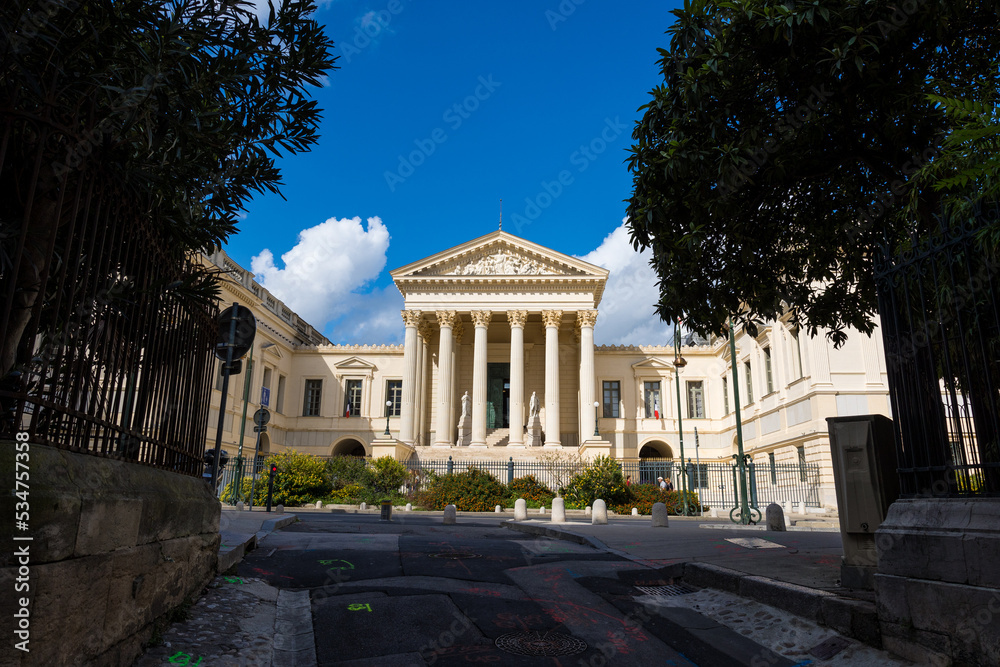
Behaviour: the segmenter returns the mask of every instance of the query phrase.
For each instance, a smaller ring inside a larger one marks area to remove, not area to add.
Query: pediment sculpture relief
[[[536,261],[501,251],[491,255],[485,255],[463,265],[455,267],[452,273],[456,275],[545,275],[554,273]]]

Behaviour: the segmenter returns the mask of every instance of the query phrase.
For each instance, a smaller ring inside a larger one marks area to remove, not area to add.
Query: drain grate
[[[548,632],[529,632],[508,633],[499,637],[495,640],[496,646],[507,653],[526,656],[565,656],[577,654],[587,650],[588,646],[586,642],[567,634]]]
[[[689,594],[696,592],[700,590],[684,583],[678,583],[662,586],[635,586],[636,589],[647,595],[664,596],[677,596]]]
[[[465,559],[480,558],[482,555],[463,552],[445,552],[443,553],[430,554],[430,557],[448,559]]]

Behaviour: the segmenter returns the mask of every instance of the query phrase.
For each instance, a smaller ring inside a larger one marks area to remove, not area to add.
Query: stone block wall
[[[202,480],[145,466],[31,444],[29,451],[30,491],[29,530],[16,533],[33,537],[31,541],[11,542],[7,537],[0,558],[0,604],[4,610],[14,609],[20,597],[29,598],[30,652],[12,650],[13,641],[5,640],[3,663],[19,666],[88,665],[131,665],[152,633],[155,621],[204,588],[214,574],[219,545],[220,506]],[[16,498],[6,494],[0,499],[0,534],[12,536]],[[0,469],[6,480],[14,479],[14,443],[0,442]],[[18,548],[28,545],[28,592],[15,592],[15,585],[24,572],[11,544]],[[5,612],[0,628],[7,639],[15,636],[12,615]]]

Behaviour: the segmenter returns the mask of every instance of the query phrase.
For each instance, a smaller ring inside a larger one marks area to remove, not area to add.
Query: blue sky
[[[372,343],[402,341],[401,300],[388,271],[497,229],[502,198],[505,231],[609,268],[612,274],[595,333],[598,343],[664,343],[667,327],[652,317],[656,280],[645,259],[632,250],[622,223],[632,181],[624,163],[638,109],[658,82],[656,48],[666,46],[673,2],[608,3],[591,0],[501,3],[339,0],[322,4],[316,16],[335,43],[339,69],[330,73],[327,86],[314,92],[324,112],[320,142],[312,152],[280,160],[284,196],[257,196],[225,250],[240,264],[253,270],[264,285],[335,342]]]

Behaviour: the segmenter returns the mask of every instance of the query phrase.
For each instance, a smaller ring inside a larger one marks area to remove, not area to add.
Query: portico
[[[593,328],[609,271],[532,243],[499,230],[390,273],[404,298],[404,370],[399,439],[408,445],[489,450],[499,446],[511,451],[531,446],[532,436],[544,434],[543,445],[550,448],[579,445],[593,437],[595,414],[593,404],[595,392]],[[537,434],[525,430],[531,424],[530,399],[533,393],[542,407]],[[472,340],[463,345],[455,336],[456,328],[473,330]],[[433,433],[423,431],[424,426],[433,426]]]

